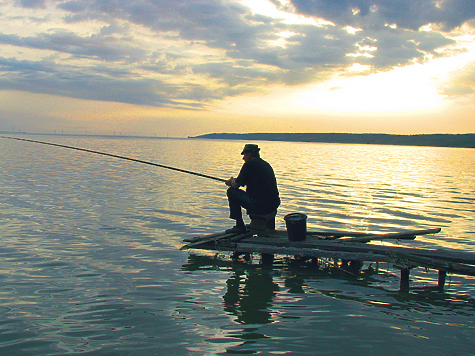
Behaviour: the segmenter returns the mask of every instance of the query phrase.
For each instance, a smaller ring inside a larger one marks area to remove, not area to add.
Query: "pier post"
[[[439,270],[438,279],[438,285],[439,291],[443,291],[446,279],[447,272],[443,270]]]
[[[410,269],[408,268],[401,268],[401,272],[400,289],[401,292],[408,292],[409,290],[409,281]]]
[[[266,253],[262,253],[261,258],[261,263],[264,265],[268,266],[272,266],[274,258],[274,255],[272,254]]]

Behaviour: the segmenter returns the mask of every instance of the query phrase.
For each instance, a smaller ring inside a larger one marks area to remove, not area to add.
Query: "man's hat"
[[[250,152],[259,152],[260,150],[260,148],[255,144],[246,144],[241,154],[244,154]]]

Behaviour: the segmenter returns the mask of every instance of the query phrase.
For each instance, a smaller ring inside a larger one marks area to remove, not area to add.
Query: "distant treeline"
[[[431,134],[409,135],[377,134],[362,134],[340,133],[245,133],[241,134],[227,133],[213,133],[188,138],[222,139],[223,140],[272,141],[307,142],[330,143],[363,144],[396,145],[417,146],[458,147],[475,148],[475,134]]]

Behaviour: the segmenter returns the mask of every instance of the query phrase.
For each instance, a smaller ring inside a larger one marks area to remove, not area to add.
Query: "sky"
[[[432,133],[475,133],[475,1],[471,0],[68,0],[0,0],[0,131],[20,131],[46,133],[137,135],[164,137],[184,137],[217,132],[332,132],[409,134]]]

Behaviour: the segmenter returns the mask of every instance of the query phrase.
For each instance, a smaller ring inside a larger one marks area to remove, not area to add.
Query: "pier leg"
[[[441,292],[442,290],[443,292],[446,279],[447,272],[443,270],[439,270],[438,279],[438,287]]]
[[[401,271],[400,290],[400,291],[404,292],[408,292],[409,290],[409,280],[410,270],[407,268],[402,268]]]
[[[355,274],[356,275],[360,273],[361,269],[363,266],[363,261],[355,260],[351,260],[349,264],[349,270]]]
[[[262,254],[261,259],[261,263],[264,265],[271,266],[273,264],[274,256],[273,254],[263,253]]]

